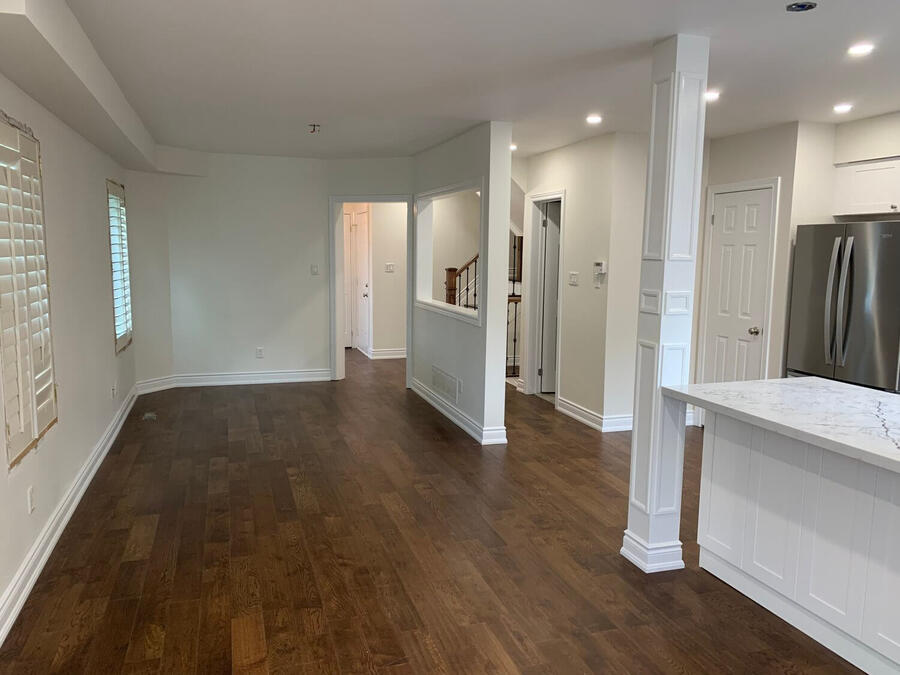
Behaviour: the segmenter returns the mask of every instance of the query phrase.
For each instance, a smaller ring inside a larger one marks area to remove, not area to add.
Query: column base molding
[[[620,551],[621,555],[627,559],[644,572],[649,573],[684,569],[685,565],[682,558],[682,545],[680,541],[670,542],[663,544],[651,545],[629,530],[624,532],[623,545]]]

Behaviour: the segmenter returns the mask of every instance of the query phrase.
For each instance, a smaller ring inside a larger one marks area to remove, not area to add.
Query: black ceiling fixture
[[[809,1],[800,1],[796,2],[792,2],[786,6],[786,11],[791,12],[804,12],[812,10],[817,7],[817,2]]]
[[[315,134],[319,133],[321,129],[321,125],[317,123],[312,123],[308,124],[310,134]]]

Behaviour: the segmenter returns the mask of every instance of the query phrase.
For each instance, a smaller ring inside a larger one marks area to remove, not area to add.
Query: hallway
[[[628,493],[629,433],[601,434],[556,412],[545,401],[507,389],[508,446],[481,447],[417,395],[404,389],[403,360],[371,361],[354,351],[348,353],[347,380],[340,382],[176,389],[142,396],[60,540],[0,654],[0,673],[224,672],[569,673],[596,672],[849,672],[850,665],[697,567],[696,524],[698,504],[700,431],[689,429],[683,529],[687,570],[646,576],[619,555]]]

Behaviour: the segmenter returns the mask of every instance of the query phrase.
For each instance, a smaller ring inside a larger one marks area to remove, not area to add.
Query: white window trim
[[[109,240],[113,319],[113,332],[116,354],[121,353],[133,342],[133,319],[130,268],[130,251],[127,240],[127,204],[125,194],[125,186],[111,179],[107,179],[107,204],[108,232]],[[120,335],[116,319],[116,272],[114,260],[116,252],[113,246],[113,227],[110,198],[115,197],[120,201],[122,213],[122,223],[119,227],[119,236],[124,239],[125,245],[118,253],[124,260],[122,269],[124,277],[121,290],[124,294],[125,330]]]
[[[479,255],[487,250],[487,217],[484,181],[483,177],[477,179],[467,180],[426,191],[414,195],[413,233],[414,238],[410,248],[414,255],[414,271],[413,283],[414,297],[413,306],[418,309],[444,316],[458,321],[481,327],[482,323],[482,308],[474,309],[461,307],[433,298],[431,284],[420,277],[420,273],[432,273],[431,252],[421,251],[419,214],[435,200],[447,197],[461,191],[474,190],[480,192]],[[484,297],[483,293],[485,286],[480,275],[477,282],[477,291],[480,297]]]
[[[0,169],[7,178],[4,182],[6,213],[0,215],[2,222],[7,223],[6,238],[12,247],[8,253],[14,258],[25,256],[22,270],[10,264],[12,309],[16,322],[13,329],[16,335],[15,346],[9,344],[4,352],[14,351],[18,405],[16,413],[21,427],[13,435],[8,415],[7,392],[0,392],[0,418],[3,424],[6,458],[10,469],[20,462],[58,421],[58,407],[51,322],[49,267],[47,249],[47,234],[39,142],[27,126],[0,112]],[[21,224],[22,253],[17,253],[12,243],[17,236],[12,228],[15,223]],[[0,362],[0,369],[5,375],[0,380],[0,388],[8,384],[5,373],[12,364]],[[23,320],[28,330],[24,351],[20,333]],[[18,284],[24,280],[24,304],[20,304]],[[23,167],[26,161],[32,164],[34,173],[26,174]],[[21,220],[14,218],[14,207],[21,211]],[[13,201],[14,190],[20,191],[17,201]],[[25,213],[31,211],[31,218],[26,220]],[[12,178],[18,174],[18,187]],[[26,236],[31,225],[31,237]],[[38,321],[38,333],[33,332]]]

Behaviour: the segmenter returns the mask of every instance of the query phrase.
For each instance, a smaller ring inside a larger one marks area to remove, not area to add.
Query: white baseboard
[[[0,646],[4,642],[26,600],[49,557],[97,470],[114,442],[137,397],[135,389],[132,388],[102,436],[91,452],[72,483],[32,545],[11,581],[0,597]]]
[[[682,558],[682,545],[680,541],[672,542],[660,545],[651,545],[630,530],[626,529],[620,554],[646,573],[652,573],[683,569],[685,565]]]
[[[463,411],[442,397],[418,379],[412,378],[412,388],[415,392],[466,432],[482,445],[506,444],[507,440],[505,426],[493,427],[484,427]]]
[[[628,431],[632,430],[633,424],[633,416],[629,414],[624,415],[610,415],[602,416],[603,422],[603,426],[601,430],[605,432]]]
[[[557,396],[557,410],[562,413],[577,420],[590,427],[599,430],[603,430],[603,417],[599,414],[571,401],[561,396]]]
[[[891,661],[852,636],[820,618],[792,600],[782,595],[708,550],[701,547],[699,559],[700,567],[706,570],[760,605],[867,673],[880,674],[897,673],[900,665]]]
[[[633,416],[629,414],[625,415],[602,415],[559,396],[557,406],[558,411],[579,421],[592,428],[605,432],[630,431],[633,426]],[[694,410],[688,409],[686,413],[686,426],[694,426]]]
[[[302,370],[262,371],[195,374],[180,374],[140,381],[135,386],[135,391],[139,395],[173,388],[184,387],[214,386],[283,383],[307,382],[330,381],[332,372],[328,369],[309,369]]]
[[[381,349],[373,349],[366,353],[367,357],[374,360],[387,359],[402,359],[406,358],[406,348],[383,348]]]

